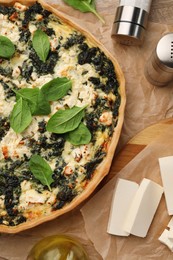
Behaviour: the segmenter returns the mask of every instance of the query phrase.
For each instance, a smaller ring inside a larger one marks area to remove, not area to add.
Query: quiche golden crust
[[[82,85],[92,86],[93,90],[92,95],[97,97],[100,95],[99,100],[105,99],[114,104],[114,113],[108,109],[107,111],[102,110],[102,111],[98,118],[98,121],[101,125],[102,130],[96,131],[95,140],[95,147],[100,145],[100,150],[97,150],[97,156],[99,153],[99,159],[94,167],[94,159],[97,159],[96,156],[88,159],[92,161],[92,171],[86,179],[86,175],[78,187],[75,187],[75,196],[68,200],[62,203],[62,201],[57,202],[59,193],[53,185],[55,201],[47,211],[44,200],[39,203],[39,198],[36,204],[29,202],[29,204],[33,204],[30,212],[26,210],[25,214],[25,221],[15,224],[13,218],[11,226],[8,221],[2,221],[2,215],[1,217],[0,232],[11,233],[16,233],[38,225],[44,222],[49,221],[65,213],[70,211],[76,207],[82,202],[89,197],[104,177],[108,174],[116,147],[119,139],[124,118],[124,112],[126,99],[125,92],[125,80],[123,74],[119,65],[115,58],[108,52],[102,44],[89,33],[73,22],[68,20],[66,16],[51,6],[42,1],[24,1],[20,0],[16,2],[28,7],[38,3],[46,10],[50,12],[68,28],[68,27],[75,31],[75,34],[82,36],[86,40],[83,40],[79,37],[78,41],[84,43],[83,48],[82,56],[86,50],[86,44],[91,48],[97,48],[97,52],[108,61],[108,64],[112,64],[116,75],[116,81],[115,88],[118,88],[116,93],[105,92],[101,90],[97,90],[98,81],[101,80],[101,84],[103,88],[110,79],[107,75],[104,83],[104,76],[96,76],[92,73],[90,65],[87,64],[83,70],[78,70],[77,74],[82,73],[83,77],[89,73],[89,77],[87,79],[90,83],[83,82]],[[65,141],[66,148],[63,147],[62,152],[66,162],[72,151],[66,151],[69,149],[75,150],[75,160],[80,161],[82,155],[80,153],[84,147],[88,149],[87,145],[80,147],[80,151],[75,147]],[[49,193],[45,187],[41,190],[41,184],[38,184],[39,188],[33,191],[33,186],[28,180],[23,180],[22,184],[17,182],[16,185],[22,186],[25,193],[29,185],[32,192],[36,192],[36,196],[45,193]],[[61,76],[70,77],[75,71],[73,66],[69,67],[59,72]],[[94,118],[89,116],[94,115],[94,106],[91,101],[88,111],[88,116],[91,120],[92,124],[88,124],[92,133],[93,122]],[[64,160],[60,165],[66,178],[70,175],[73,167],[71,167],[69,171],[68,163],[64,164]],[[0,1],[0,6],[14,6],[16,1]],[[69,96],[62,105],[72,108],[74,102],[70,101]],[[78,106],[86,105],[85,97],[88,100],[88,96],[81,97],[79,92],[78,97],[80,96],[80,105]],[[64,48],[69,48],[75,43],[70,43],[67,41],[63,43]],[[37,74],[34,70],[32,77],[32,84],[37,78]],[[58,49],[57,44],[52,41],[52,47]],[[46,79],[44,83],[44,79],[40,84],[47,83],[49,79]],[[78,54],[78,62],[83,66],[83,61],[79,62],[79,52]],[[3,196],[3,194],[0,198],[0,206]],[[2,143],[1,146],[1,153],[5,153],[2,149]],[[44,78],[45,75],[39,76],[39,78]],[[50,156],[46,153],[45,159]],[[61,102],[57,106],[59,110]],[[68,189],[70,189],[72,185],[68,185]],[[86,119],[86,126],[88,121],[89,119]],[[45,205],[45,215],[43,213]],[[86,164],[83,168],[87,169]],[[37,67],[38,72],[41,69]],[[78,150],[79,152],[78,156],[76,155]],[[31,31],[35,29],[31,27]],[[102,103],[100,107],[104,106]],[[0,212],[3,216],[2,210]],[[52,79],[50,76],[49,80]],[[49,77],[51,73],[49,72]]]

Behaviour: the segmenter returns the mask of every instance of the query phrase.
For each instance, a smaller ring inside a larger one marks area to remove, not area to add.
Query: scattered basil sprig
[[[12,128],[16,133],[20,133],[22,132],[28,127],[32,120],[32,116],[37,115],[47,115],[51,113],[51,109],[49,101],[54,101],[59,99],[66,95],[68,91],[71,87],[71,82],[69,79],[65,78],[55,78],[49,82],[44,85],[43,85],[41,89],[37,88],[32,89],[26,88],[21,89],[17,91],[15,89],[14,91],[16,94],[16,98],[17,102],[12,111],[10,118],[10,124]],[[21,120],[21,117],[24,117],[24,120]]]
[[[41,29],[40,31],[39,29],[35,31],[33,36],[32,43],[33,47],[40,59],[44,62],[45,62],[48,56],[50,48],[50,43],[49,38],[46,33],[44,33]]]
[[[50,166],[47,162],[47,161],[42,158],[41,156],[37,155],[33,155],[30,160],[29,163],[29,167],[31,171],[35,177],[37,179],[44,185],[46,185],[49,189],[51,192],[51,188],[50,186],[53,181],[54,181],[52,177],[53,172]]]
[[[47,96],[47,100],[51,101],[55,101],[65,96],[71,88],[72,86],[72,82],[68,79],[66,77],[60,78],[59,77],[50,81],[44,85],[41,89],[42,93]]]
[[[16,91],[15,90],[17,103],[15,104],[10,117],[10,125],[13,130],[17,133],[21,133],[22,132],[29,126],[32,121],[32,116],[35,115],[46,115],[50,114],[51,110],[50,104],[49,103],[46,98],[43,94],[39,89],[31,89],[25,88],[18,91]]]
[[[51,113],[51,109],[50,104],[48,101],[46,96],[45,96],[41,90],[39,90],[36,103],[35,106],[35,110],[34,110],[32,115],[47,115]]]
[[[84,110],[86,107],[87,106],[81,107],[79,107],[75,106],[70,109],[63,110],[58,110],[49,120],[46,127],[47,131],[55,133],[60,134],[66,133],[72,131],[78,127],[81,121],[84,116]]]
[[[10,124],[12,128],[16,133],[20,133],[22,132],[28,127],[32,120],[32,117],[31,112],[28,105],[27,101],[24,100],[20,97],[17,102],[16,104],[15,104],[10,117]]]
[[[46,97],[39,88],[32,89],[26,88],[24,88],[17,91],[13,91],[16,93],[16,98],[18,101],[19,97],[21,97],[26,101],[27,101],[32,114],[33,115],[46,115],[50,114],[51,110],[50,105]]]
[[[32,114],[33,114],[36,108],[37,100],[38,100],[39,90],[38,88],[30,89],[32,88],[24,88],[19,90],[18,91],[14,90],[12,91],[14,91],[16,95],[16,99],[17,101],[21,98],[26,101],[27,101]]]
[[[82,12],[91,12],[95,14],[103,23],[105,23],[104,19],[100,16],[96,10],[95,0],[64,0],[64,2],[76,9],[81,11]]]
[[[4,36],[0,36],[0,57],[9,59],[10,58],[12,57],[15,52],[15,47],[11,40],[8,38]]]
[[[74,130],[70,132],[69,131],[66,135],[66,140],[70,142],[71,144],[75,145],[79,145],[88,144],[91,140],[91,134],[87,127],[81,122],[78,127]]]

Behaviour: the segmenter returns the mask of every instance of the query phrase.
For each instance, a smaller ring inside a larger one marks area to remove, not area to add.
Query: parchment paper
[[[157,122],[162,119],[172,117],[173,113],[173,84],[165,88],[160,88],[150,85],[144,77],[144,67],[159,38],[166,33],[173,31],[173,0],[153,0],[148,26],[145,36],[145,41],[141,47],[125,46],[118,44],[115,39],[111,38],[111,31],[116,9],[118,5],[118,0],[96,0],[97,9],[100,14],[106,20],[104,25],[91,13],[84,14],[79,12],[64,4],[63,0],[47,0],[46,2],[52,4],[71,19],[93,34],[96,38],[102,42],[118,61],[124,73],[126,80],[126,89],[127,101],[124,124],[122,131],[120,140],[117,148],[117,152],[125,145],[128,140],[141,130],[152,124]],[[109,208],[116,179],[116,177],[91,199],[87,203],[83,208],[82,205],[76,210],[54,220],[24,232],[14,235],[0,234],[0,256],[10,260],[21,260],[26,259],[27,254],[34,244],[42,238],[51,235],[62,233],[77,237],[81,242],[89,254],[92,260],[102,259],[113,260],[159,259],[173,259],[173,256],[168,249],[156,240],[165,227],[169,219],[165,209],[164,197],[162,200],[151,228],[146,239],[140,239],[132,236],[128,238],[122,238],[110,237],[106,232]],[[154,144],[149,148],[144,151],[121,172],[118,176],[140,182],[143,177],[148,177],[160,183],[157,160],[158,156],[170,155],[173,150],[171,149],[172,145],[169,139],[168,146],[164,145],[164,150],[161,142]],[[151,163],[147,164],[148,157]],[[158,146],[156,150],[154,145]],[[80,212],[81,206],[83,210]]]
[[[170,126],[158,139],[149,145],[141,152],[122,170],[93,197],[89,202],[85,204],[81,210],[84,218],[86,231],[89,237],[97,250],[105,260],[117,259],[120,260],[160,259],[160,260],[167,259],[173,259],[173,253],[164,245],[159,242],[158,238],[166,227],[171,217],[168,214],[165,202],[165,197],[163,195],[160,203],[146,238],[141,238],[131,235],[127,237],[114,236],[107,233],[107,227],[111,203],[117,178],[121,178],[137,182],[139,185],[143,178],[147,178],[161,185],[162,185],[158,160],[159,157],[163,157],[173,155],[173,126]]]

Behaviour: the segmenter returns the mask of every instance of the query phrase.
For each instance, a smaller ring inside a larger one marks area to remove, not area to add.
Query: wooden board
[[[149,144],[166,130],[170,125],[171,124],[173,124],[173,120],[171,117],[170,119],[166,119],[148,127],[139,133],[128,142],[119,153],[115,156],[113,161],[112,164],[110,173],[106,179],[106,181],[107,181],[113,177],[123,168],[140,152]]]

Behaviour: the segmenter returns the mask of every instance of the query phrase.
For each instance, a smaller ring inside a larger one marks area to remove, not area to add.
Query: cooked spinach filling
[[[50,210],[57,210],[63,207],[83,191],[87,185],[87,181],[91,180],[95,169],[106,155],[106,147],[105,143],[109,142],[117,122],[119,107],[121,102],[121,98],[119,92],[119,83],[117,79],[114,66],[112,62],[99,48],[94,46],[88,41],[84,35],[72,28],[68,29],[68,26],[53,14],[44,9],[38,2],[33,5],[21,11],[17,6],[11,7],[6,7],[0,6],[0,13],[14,35],[14,43],[16,50],[14,57],[10,59],[0,58],[0,89],[3,93],[2,97],[2,109],[0,105],[0,147],[2,154],[0,161],[0,224],[14,226],[26,221],[32,215],[31,219],[35,217],[35,213],[31,214],[35,204],[45,215],[43,208],[45,203]],[[51,107],[54,112],[62,108],[65,109],[75,106],[82,106],[87,105],[85,113],[82,121],[87,127],[91,133],[91,142],[87,145],[77,146],[70,144],[66,141],[65,134],[50,133],[46,129],[47,122],[50,115],[46,116],[35,116],[30,127],[21,134],[15,134],[11,128],[9,121],[11,110],[16,101],[16,96],[15,91],[24,88],[39,88],[48,81],[56,77],[68,77],[73,81],[73,86],[66,96],[57,101],[51,103]],[[53,181],[50,186],[54,198],[53,203],[50,199],[51,194],[47,186],[42,184],[32,173],[29,167],[29,163],[30,159],[33,154],[38,154],[50,164],[53,170]],[[43,31],[49,38],[51,45],[46,62],[42,61],[37,54],[32,45],[33,32],[38,29]],[[31,191],[35,194],[39,194],[48,196],[40,202],[30,195]],[[9,139],[11,133],[13,140]],[[11,143],[19,140],[17,144]]]

